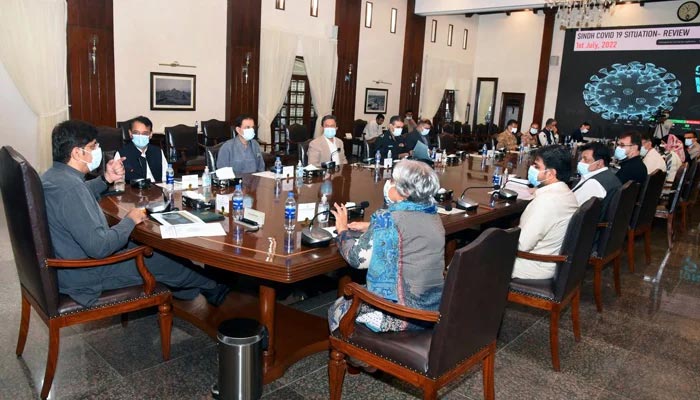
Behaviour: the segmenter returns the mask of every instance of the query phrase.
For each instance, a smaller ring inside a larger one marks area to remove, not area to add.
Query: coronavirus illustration
[[[583,98],[586,105],[594,112],[600,115],[603,119],[610,120],[643,121],[653,116],[661,109],[672,110],[681,93],[681,83],[674,74],[661,67],[651,63],[642,63],[635,60],[626,64],[615,63],[609,68],[601,68],[598,73],[591,76],[588,82],[584,85]]]

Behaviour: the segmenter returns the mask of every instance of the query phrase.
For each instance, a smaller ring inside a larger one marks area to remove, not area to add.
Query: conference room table
[[[376,170],[366,165],[342,165],[324,175],[299,181],[293,177],[279,180],[248,174],[242,176],[242,187],[247,202],[252,202],[252,208],[266,213],[264,225],[257,232],[247,232],[228,217],[220,222],[226,232],[226,236],[161,239],[159,224],[149,219],[134,229],[132,239],[157,250],[215,268],[255,278],[259,283],[259,296],[232,292],[220,307],[213,307],[201,296],[191,301],[174,300],[173,308],[175,315],[197,326],[212,337],[216,337],[218,325],[224,320],[235,317],[254,318],[267,327],[269,339],[263,358],[264,382],[268,383],[282,376],[289,366],[308,355],[328,349],[328,327],[326,319],[277,303],[275,286],[297,282],[348,267],[334,243],[327,247],[311,248],[302,244],[301,233],[304,223],[299,223],[290,235],[283,227],[284,205],[289,190],[294,192],[297,203],[318,203],[324,192],[330,203],[369,201],[364,217],[365,222],[375,210],[384,207],[383,188],[386,179],[390,178],[391,170]],[[436,167],[443,188],[453,191],[456,199],[466,187],[489,185],[495,165],[508,166],[520,176],[525,176],[528,163],[527,155],[521,163],[517,154],[509,154],[495,163],[493,159],[484,160],[479,156],[468,156],[457,165]],[[479,207],[471,211],[441,216],[447,236],[503,219],[517,219],[528,202],[521,200],[492,202],[489,189],[474,189],[468,191],[470,198],[479,201]],[[154,185],[147,189],[135,189],[128,186],[123,194],[101,198],[100,204],[110,224],[118,223],[134,207],[141,207],[148,202],[163,200],[163,191]],[[205,196],[233,193],[233,188],[212,188]],[[181,208],[181,191],[175,191],[175,203]],[[349,282],[347,275],[339,280],[341,286]]]

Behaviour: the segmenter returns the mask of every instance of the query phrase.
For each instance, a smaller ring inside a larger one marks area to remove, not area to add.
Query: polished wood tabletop
[[[246,174],[242,178],[242,190],[253,208],[265,213],[265,224],[256,232],[247,232],[228,218],[221,222],[228,235],[217,237],[200,237],[180,239],[161,239],[159,223],[149,220],[137,226],[132,235],[135,240],[165,252],[201,262],[223,269],[280,282],[295,282],[346,266],[334,244],[325,248],[311,248],[301,244],[301,229],[309,224],[299,222],[291,236],[283,228],[284,203],[290,190],[294,192],[297,203],[318,203],[325,192],[330,204],[351,201],[357,203],[369,201],[364,220],[369,221],[370,214],[383,206],[383,184],[390,178],[391,170],[379,170],[360,165],[344,165],[322,176],[304,179],[300,184],[294,177],[278,180]],[[481,156],[470,156],[454,166],[436,166],[442,188],[453,191],[455,200],[466,187],[490,185],[495,165],[514,170],[518,176],[525,176],[528,163],[527,157],[519,163],[517,154],[510,154],[495,163],[493,159],[482,160]],[[458,214],[441,216],[447,235],[501,218],[521,214],[527,202],[519,200],[513,202],[499,201],[490,207],[489,189],[470,189],[467,196],[480,202],[476,210]],[[122,195],[104,197],[100,203],[111,224],[120,221],[132,208],[163,199],[161,189],[155,186],[145,190],[134,189],[128,186]],[[209,197],[221,193],[231,193],[233,188],[213,188],[204,194]],[[181,192],[175,192],[176,205],[181,205]]]

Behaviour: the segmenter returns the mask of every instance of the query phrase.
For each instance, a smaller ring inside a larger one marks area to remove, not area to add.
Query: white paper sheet
[[[314,216],[316,211],[316,203],[299,203],[298,206],[297,217],[297,221],[300,222],[304,221],[307,219],[311,220]]]
[[[214,222],[210,223],[199,223],[176,225],[172,225],[170,226],[164,225],[160,227],[161,236],[163,239],[197,237],[222,236],[226,236],[226,233],[220,222]]]
[[[275,173],[270,171],[263,171],[261,172],[254,173],[251,175],[256,176],[262,177],[264,178],[275,179]]]
[[[437,207],[437,213],[439,214],[446,215],[450,215],[463,213],[466,211],[464,210],[459,209],[455,207],[454,207],[449,211],[441,207]]]
[[[511,179],[506,183],[505,188],[515,191],[518,195],[518,199],[525,200],[531,200],[534,196],[534,188],[530,188],[518,183],[521,179]]]
[[[218,179],[233,179],[235,178],[235,174],[232,168],[233,167],[223,167],[225,168],[220,168],[216,170],[216,175]]]

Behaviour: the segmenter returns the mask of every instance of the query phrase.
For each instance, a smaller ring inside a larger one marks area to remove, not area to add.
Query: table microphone
[[[468,198],[465,198],[464,195],[469,189],[498,189],[493,185],[491,186],[479,186],[469,187],[465,188],[460,197],[456,201],[456,205],[458,209],[466,210],[470,210],[474,209],[478,207],[478,202]]]
[[[322,167],[328,169],[336,168],[335,167],[335,163],[333,160],[333,155],[334,155],[341,152],[341,148],[339,146],[337,149],[332,152],[331,153],[328,162],[322,163]]]
[[[508,169],[506,168],[504,172],[504,183],[494,192],[498,194],[499,198],[507,200],[514,200],[518,198],[518,194],[515,190],[504,188],[508,182]]]
[[[331,210],[322,211],[314,215],[310,222],[310,226],[301,230],[301,238],[302,244],[312,247],[327,247],[333,239],[333,235],[325,229],[313,229],[313,225],[317,217],[322,214],[329,214]],[[346,210],[355,209],[364,209],[370,206],[368,201],[364,201],[357,205],[349,207]]]

